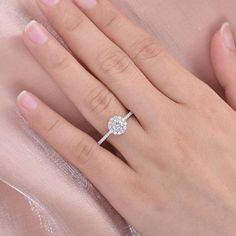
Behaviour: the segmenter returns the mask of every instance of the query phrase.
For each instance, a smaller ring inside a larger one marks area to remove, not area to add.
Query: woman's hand
[[[107,122],[113,115],[125,115],[129,109],[136,115],[129,119],[127,132],[120,136],[110,136],[109,141],[126,158],[127,164],[107,150],[101,147],[89,136],[70,124],[29,92],[22,92],[17,99],[20,110],[31,126],[61,154],[81,170],[103,194],[123,217],[143,235],[179,236],[212,235],[235,236],[236,228],[236,114],[214,91],[179,65],[159,44],[157,40],[130,22],[106,0],[76,0],[77,5],[67,0],[38,0],[39,6],[52,25],[60,34],[71,48],[74,57],[68,52],[38,23],[32,22],[28,25],[24,34],[24,42],[34,56],[87,119],[102,135],[107,132]],[[225,32],[218,33],[213,44],[213,57],[221,83],[232,81],[233,70],[225,64],[219,69],[219,56],[223,56],[216,49]],[[226,91],[227,97],[234,99],[229,87]],[[227,56],[227,50],[235,50],[225,47],[224,55]],[[226,70],[228,74],[224,77]]]

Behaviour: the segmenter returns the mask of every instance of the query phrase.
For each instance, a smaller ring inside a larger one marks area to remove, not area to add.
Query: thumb
[[[229,23],[224,23],[221,28],[221,29],[216,32],[212,40],[211,50],[211,54],[213,66],[218,80],[224,90],[226,99],[229,104],[232,108],[236,110],[236,46],[233,34]]]

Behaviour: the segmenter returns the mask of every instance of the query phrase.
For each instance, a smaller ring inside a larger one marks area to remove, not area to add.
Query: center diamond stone
[[[108,129],[115,135],[119,135],[124,134],[127,129],[127,123],[124,119],[123,117],[119,116],[115,116],[111,118],[108,123]]]

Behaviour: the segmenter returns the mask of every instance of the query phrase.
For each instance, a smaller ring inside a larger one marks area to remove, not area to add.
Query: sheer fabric
[[[0,96],[0,113],[1,117],[0,134],[0,235],[9,236],[20,236],[31,235],[35,236],[70,235],[94,235],[98,236],[115,235],[133,235],[137,234],[79,171],[68,163],[30,129],[17,110],[15,100],[18,93],[23,89],[32,91],[75,125],[98,139],[99,136],[55,85],[49,77],[33,59],[23,45],[20,35],[25,25],[31,18],[35,18],[46,24],[45,20],[38,11],[33,1],[27,0],[0,0]],[[145,0],[116,0],[115,3],[133,20],[158,37],[163,45],[188,69],[211,85],[216,91],[221,92],[211,69],[209,57],[209,41],[212,34],[226,18],[236,28],[236,5],[233,0],[226,1],[222,0]]]

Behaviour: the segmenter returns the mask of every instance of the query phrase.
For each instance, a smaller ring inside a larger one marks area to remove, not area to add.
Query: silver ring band
[[[125,133],[128,127],[128,125],[127,121],[133,114],[134,113],[130,112],[128,114],[123,117],[121,116],[114,116],[111,118],[110,119],[108,123],[108,129],[109,131],[99,140],[98,144],[100,145],[108,139],[110,135],[121,135]]]

